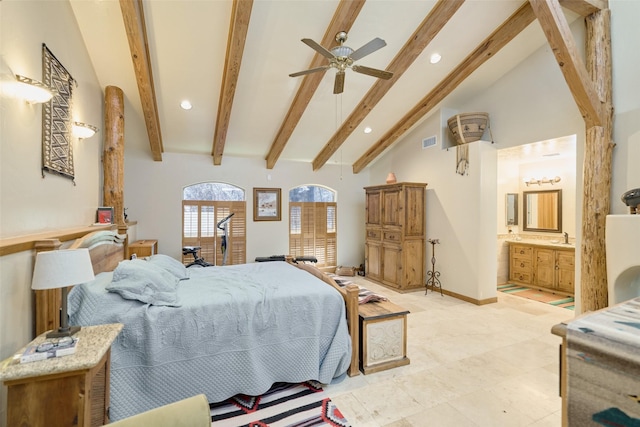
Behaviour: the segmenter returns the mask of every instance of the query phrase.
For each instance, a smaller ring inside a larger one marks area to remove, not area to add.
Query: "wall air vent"
[[[436,145],[437,140],[436,136],[432,136],[422,140],[422,148],[424,149]]]

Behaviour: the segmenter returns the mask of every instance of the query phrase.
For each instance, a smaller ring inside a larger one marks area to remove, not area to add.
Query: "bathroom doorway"
[[[572,135],[498,150],[497,155],[497,191],[498,197],[497,234],[497,251],[498,257],[497,286],[509,284],[509,241],[536,241],[563,242],[566,236],[569,241],[574,243],[577,229],[576,212],[576,175],[577,171],[576,156],[576,135]],[[561,229],[550,231],[528,231],[523,223],[526,216],[524,209],[524,192],[561,190]],[[515,206],[507,205],[515,199]]]

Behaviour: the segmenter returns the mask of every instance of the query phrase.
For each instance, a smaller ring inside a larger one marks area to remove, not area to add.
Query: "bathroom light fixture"
[[[187,110],[193,109],[192,108],[192,104],[187,100],[183,100],[180,105],[182,109]]]
[[[439,62],[441,59],[442,58],[440,54],[436,53],[433,53],[430,57],[430,62],[431,64],[435,64]]]
[[[94,126],[81,122],[73,122],[73,130],[72,128],[73,135],[80,139],[86,139],[92,137],[98,130],[98,128]]]
[[[553,185],[556,183],[561,181],[561,179],[558,175],[554,178],[548,179],[545,176],[541,179],[531,178],[529,181],[525,180],[524,183],[528,186],[535,184],[540,185],[545,184],[549,184]]]
[[[3,92],[4,93],[12,97],[22,99],[29,103],[44,103],[49,101],[57,92],[41,82],[30,78],[18,75],[15,75],[15,79],[6,80],[2,82]]]
[[[367,134],[371,133],[372,132],[372,128],[368,126],[364,128],[364,133]]]

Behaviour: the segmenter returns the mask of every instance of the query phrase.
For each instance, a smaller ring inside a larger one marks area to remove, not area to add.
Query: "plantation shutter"
[[[183,200],[183,235],[182,242],[183,246],[201,246],[199,254],[206,261],[212,264],[221,265],[223,260],[220,244],[223,231],[217,228],[217,223],[232,212],[234,216],[230,219],[227,242],[227,265],[246,263],[246,201],[203,201]],[[193,256],[183,256],[182,262],[186,265],[193,261]]]
[[[296,256],[315,256],[318,260],[317,267],[334,268],[337,263],[337,235],[336,220],[337,204],[333,202],[290,202],[290,254]]]

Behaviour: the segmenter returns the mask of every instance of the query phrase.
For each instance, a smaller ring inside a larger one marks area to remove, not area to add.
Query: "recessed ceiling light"
[[[433,64],[434,64],[438,63],[441,59],[441,55],[437,53],[433,53],[430,58],[430,62]]]
[[[192,108],[192,104],[187,100],[183,100],[180,105],[182,109],[187,110],[193,109]]]
[[[367,127],[364,128],[364,133],[367,134],[371,133],[372,132],[372,128],[367,126]]]

